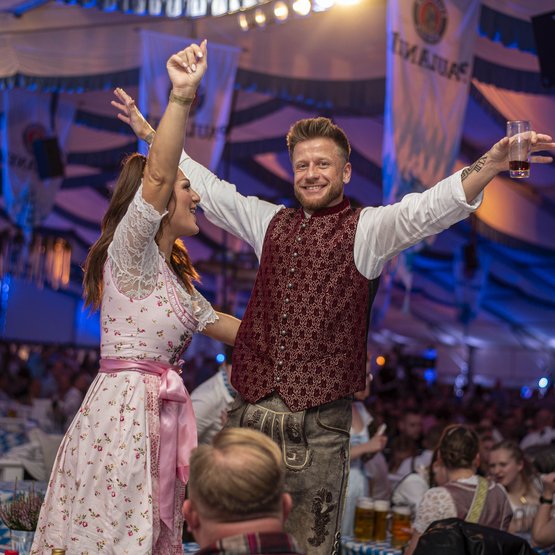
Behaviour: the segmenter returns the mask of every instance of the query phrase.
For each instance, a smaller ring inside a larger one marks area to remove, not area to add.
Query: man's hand
[[[509,168],[509,162],[508,158],[509,150],[509,138],[505,137],[495,144],[490,150],[488,154],[489,161],[497,166],[499,171],[507,171]],[[531,130],[530,135],[531,153],[549,150],[555,150],[555,144],[551,136],[544,134],[537,133]],[[553,160],[553,156],[537,155],[530,155],[530,162],[535,163],[551,163]]]
[[[465,194],[466,201],[470,203],[480,194],[489,182],[500,172],[509,170],[509,138],[505,137],[496,143],[491,149],[472,165],[464,169],[461,174],[461,180]],[[531,153],[547,150],[555,150],[555,144],[551,136],[545,134],[541,134],[531,131]],[[530,155],[530,162],[535,163],[551,163],[554,157],[542,155]]]
[[[115,96],[119,99],[119,102],[112,100],[111,104],[120,111],[117,115],[118,119],[129,125],[135,134],[139,139],[144,140],[149,144],[151,143],[155,133],[154,129],[150,125],[136,106],[134,99],[130,97],[124,89],[118,88],[114,91]]]

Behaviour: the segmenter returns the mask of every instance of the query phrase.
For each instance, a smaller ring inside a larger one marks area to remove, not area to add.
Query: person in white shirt
[[[405,249],[469,216],[481,203],[483,188],[500,172],[508,170],[509,138],[503,138],[476,162],[421,193],[408,194],[397,204],[353,210],[344,194],[353,172],[349,159],[351,147],[345,133],[328,118],[308,118],[294,123],[286,137],[293,171],[293,191],[302,208],[295,210],[240,194],[232,183],[225,182],[184,154],[179,165],[197,186],[206,218],[251,245],[261,263],[253,291],[235,343],[233,384],[239,391],[230,415],[230,425],[255,426],[262,430],[275,414],[291,423],[285,434],[273,435],[281,446],[287,471],[286,483],[296,502],[287,526],[307,552],[327,555],[338,552],[341,520],[348,473],[349,431],[351,423],[350,396],[364,386],[369,313],[378,279],[386,262]],[[130,99],[113,105],[120,110],[119,118],[130,125],[140,139],[152,139],[154,131]],[[555,149],[551,136],[531,132],[531,162],[550,163],[553,158],[534,154],[538,150]],[[320,425],[325,411],[325,426]]]
[[[227,419],[227,413],[233,402],[236,392],[231,383],[231,365],[232,347],[226,345],[225,354],[225,359],[216,374],[195,388],[191,394],[191,398],[196,418],[198,442],[200,444],[210,444],[215,435],[222,429]]]

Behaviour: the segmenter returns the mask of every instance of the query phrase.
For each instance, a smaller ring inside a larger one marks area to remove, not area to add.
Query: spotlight
[[[216,361],[220,364],[222,364],[226,359],[225,355],[222,353],[218,353],[216,356]]]
[[[254,20],[257,26],[262,27],[266,26],[266,16],[264,12],[261,8],[257,8],[255,11],[254,16]]]
[[[247,16],[245,13],[241,13],[238,15],[238,19],[239,25],[242,31],[248,31],[249,29],[249,24]]]
[[[546,389],[549,384],[549,382],[548,378],[544,377],[543,377],[538,380],[538,387],[542,389]]]
[[[351,6],[360,3],[360,0],[337,0],[337,5],[342,6]]]
[[[292,5],[292,8],[294,12],[301,16],[307,16],[311,10],[312,5],[310,0],[295,0]]]
[[[273,11],[275,19],[279,22],[286,20],[289,14],[289,10],[287,4],[281,0],[280,0],[275,3]]]
[[[312,9],[314,12],[318,12],[325,11],[329,9],[334,5],[335,1],[336,0],[313,0],[313,5]]]
[[[384,366],[386,362],[386,358],[382,355],[380,355],[376,357],[376,364],[379,366]]]

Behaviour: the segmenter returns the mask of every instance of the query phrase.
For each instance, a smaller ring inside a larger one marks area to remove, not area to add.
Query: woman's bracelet
[[[542,495],[539,499],[540,504],[547,504],[552,505],[553,503],[553,498],[546,498]]]
[[[152,143],[155,135],[155,131],[151,131],[144,139],[145,142],[150,146]]]
[[[195,98],[195,94],[191,97],[184,97],[177,95],[172,91],[171,91],[169,96],[169,100],[170,102],[174,102],[182,106],[186,106],[191,105]]]

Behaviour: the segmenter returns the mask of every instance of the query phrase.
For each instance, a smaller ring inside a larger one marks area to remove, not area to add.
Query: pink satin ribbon
[[[100,361],[100,373],[116,373],[124,371],[137,371],[144,374],[151,374],[160,376],[159,398],[162,399],[160,417],[159,478],[159,497],[160,517],[169,529],[173,531],[175,498],[175,484],[177,477],[186,485],[189,475],[189,460],[191,452],[197,445],[197,434],[195,417],[190,397],[179,374],[181,368],[165,363],[148,360],[129,360],[105,358]],[[175,473],[169,470],[175,468]]]

